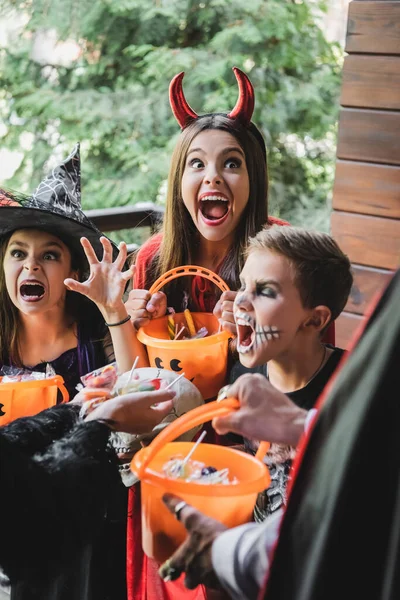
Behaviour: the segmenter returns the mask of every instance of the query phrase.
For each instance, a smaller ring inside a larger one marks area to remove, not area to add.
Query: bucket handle
[[[150,288],[149,293],[153,294],[161,289],[165,285],[174,279],[184,276],[192,275],[193,276],[200,276],[213,282],[222,292],[229,291],[228,285],[215,273],[209,269],[194,265],[187,265],[185,266],[177,267],[169,270],[157,279]]]
[[[60,403],[67,403],[69,400],[69,393],[64,384],[64,380],[61,376],[57,375],[53,378],[56,384],[62,395],[62,399]]]
[[[182,415],[157,435],[148,447],[148,451],[140,467],[138,474],[139,479],[142,479],[145,471],[149,464],[163,446],[195,427],[216,417],[221,417],[229,414],[240,407],[239,401],[235,398],[231,397],[220,401],[214,401],[200,406]],[[255,456],[258,460],[262,461],[262,459],[270,447],[270,442],[261,442]]]

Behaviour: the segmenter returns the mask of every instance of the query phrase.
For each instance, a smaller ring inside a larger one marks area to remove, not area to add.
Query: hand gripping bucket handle
[[[145,471],[152,460],[163,446],[172,441],[184,433],[195,427],[216,417],[226,416],[240,407],[239,401],[234,398],[227,398],[220,401],[214,401],[200,406],[184,414],[173,422],[156,436],[148,447],[148,452],[141,465],[138,474],[139,479],[142,479]],[[270,442],[261,442],[258,449],[255,457],[261,461],[268,450],[270,446]]]
[[[222,292],[229,291],[229,288],[225,282],[216,274],[208,269],[194,265],[188,265],[180,267],[174,268],[161,275],[153,284],[149,290],[150,294],[153,294],[160,290],[164,285],[177,278],[184,276],[200,276],[213,282]]]

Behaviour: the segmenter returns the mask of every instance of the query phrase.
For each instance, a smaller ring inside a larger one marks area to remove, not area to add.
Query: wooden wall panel
[[[368,214],[385,217],[400,218],[400,167],[338,160],[336,164],[336,169],[333,193],[333,209]]]
[[[348,55],[344,62],[342,84],[341,102],[342,106],[388,109],[400,109],[400,56],[380,56]]]
[[[342,109],[340,113],[337,154],[337,158],[400,165],[400,112],[390,112],[355,109]]]
[[[352,263],[387,269],[395,269],[399,266],[400,258],[400,220],[388,219],[338,211],[334,211],[331,217],[331,226],[332,234],[342,249],[349,257]]]
[[[364,314],[370,303],[377,293],[382,292],[392,276],[393,271],[372,268],[353,264],[352,267],[354,281],[348,302],[345,308],[345,311],[362,315]]]
[[[345,310],[336,323],[336,343],[346,348],[363,320],[363,316],[375,295],[383,290],[395,269],[400,267],[400,0],[352,0],[349,5],[348,24],[345,50],[348,54],[344,61],[338,137],[336,170],[333,192],[333,212],[331,218],[331,229],[333,235],[352,262],[354,282]]]
[[[384,1],[376,1],[352,2],[349,5],[348,27],[345,51],[351,53],[400,54],[400,2],[396,1]]]
[[[346,349],[352,340],[355,333],[357,329],[363,321],[363,316],[357,315],[351,313],[343,312],[336,321],[335,328],[335,342],[336,346]]]

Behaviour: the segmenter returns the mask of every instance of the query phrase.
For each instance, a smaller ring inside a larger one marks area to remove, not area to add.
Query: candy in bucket
[[[28,416],[32,416],[40,412],[57,404],[58,398],[58,390],[60,393],[60,402],[66,402],[70,399],[68,392],[64,385],[64,381],[62,377],[56,374],[50,365],[47,365],[45,372],[37,372],[27,369],[3,366],[0,372],[0,426],[8,423],[18,418]]]
[[[118,376],[115,362],[95,371],[82,378],[83,383],[103,383],[105,378],[109,381],[114,380],[115,382],[107,397],[101,396],[87,401],[82,407],[82,416],[93,410],[100,403],[115,395],[121,395],[134,392],[147,392],[172,386],[176,393],[173,410],[149,433],[137,435],[133,435],[126,433],[111,433],[111,441],[120,459],[120,471],[124,484],[129,487],[138,480],[129,467],[131,458],[144,444],[148,444],[152,439],[170,423],[183,414],[198,406],[203,405],[203,399],[198,389],[186,378],[171,371],[163,370],[150,367],[140,368],[133,366],[131,370]],[[191,440],[200,427],[195,427],[182,437],[186,440]],[[113,369],[114,374],[110,375]],[[107,368],[112,366],[112,370]]]

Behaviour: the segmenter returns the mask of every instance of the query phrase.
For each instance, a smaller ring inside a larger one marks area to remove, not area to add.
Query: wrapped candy
[[[9,366],[5,366],[1,367],[0,372],[0,383],[20,382],[46,379],[54,377],[56,374],[54,368],[49,364],[47,364],[45,372],[33,371],[29,369],[17,367]]]
[[[175,322],[174,317],[171,313],[167,315],[167,324],[169,339],[172,340],[176,340],[197,339],[205,337],[209,335],[207,328],[203,326],[196,330],[195,324],[192,315],[190,311],[186,308],[183,313],[185,318],[186,325],[184,324],[179,325]]]
[[[85,387],[101,388],[105,388],[112,391],[117,381],[118,376],[117,367],[115,362],[95,370],[81,377],[81,381]]]
[[[175,456],[168,460],[163,467],[163,472],[168,478],[175,479],[179,479],[206,485],[219,484],[227,485],[228,484],[234,484],[238,482],[236,478],[229,479],[229,469],[226,468],[218,470],[214,467],[205,465],[205,463],[191,459],[187,460],[182,456]]]

